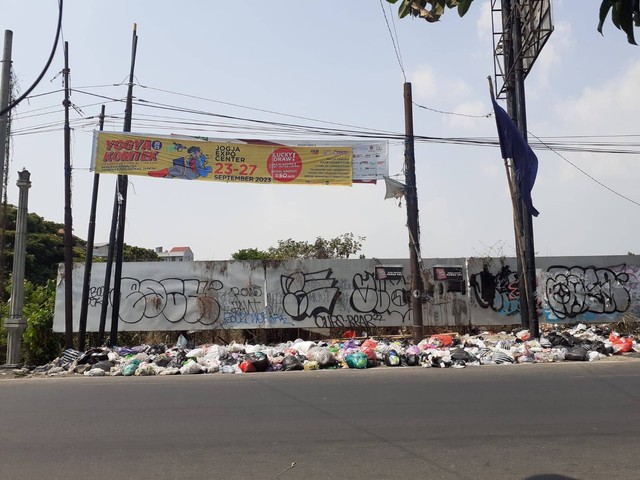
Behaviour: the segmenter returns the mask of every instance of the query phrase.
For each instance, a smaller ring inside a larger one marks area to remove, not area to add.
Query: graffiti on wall
[[[217,292],[223,288],[222,282],[216,280],[206,281],[195,279],[167,278],[159,280],[151,279],[138,279],[130,277],[123,277],[121,284],[120,321],[129,324],[136,324],[145,319],[157,319],[171,323],[185,322],[191,324],[214,325],[219,320],[220,310],[220,305],[216,299]],[[103,287],[90,289],[89,305],[93,307],[102,306]],[[111,305],[114,297],[110,295],[109,302]]]
[[[555,265],[548,268],[544,285],[545,304],[543,310],[545,316],[548,321],[555,321],[567,319],[596,320],[604,320],[602,316],[626,312],[631,306],[631,293],[630,276],[625,267],[603,268]],[[637,295],[637,279],[633,288]]]
[[[369,328],[386,324],[397,325],[405,322],[410,312],[405,299],[408,288],[404,277],[381,279],[375,276],[373,271],[358,272],[353,275],[350,282],[338,279],[331,268],[310,273],[298,272],[281,276],[280,281],[282,292],[271,292],[268,297],[268,307],[273,312],[281,312],[296,322],[313,321],[313,326],[324,328]]]
[[[509,265],[503,265],[498,273],[494,274],[490,271],[488,266],[484,265],[482,272],[470,275],[470,287],[479,306],[484,309],[490,309],[501,315],[509,316],[519,314],[520,308],[519,273],[512,271]]]
[[[367,271],[354,274],[352,280],[352,286],[353,290],[350,297],[350,307],[366,322],[375,322],[380,324],[383,314],[390,317],[392,324],[403,324],[408,321],[410,313],[407,301],[409,286],[404,276],[401,275],[397,278],[389,277],[381,278],[375,275],[373,271]]]
[[[400,268],[397,275],[377,275],[378,260],[307,260],[268,264],[233,262],[190,262],[180,265],[164,265],[156,263],[126,264],[121,286],[120,323],[122,331],[153,330],[202,330],[214,328],[271,328],[294,327],[347,328],[361,331],[376,327],[411,325],[410,286]],[[560,261],[556,258],[538,258],[537,299],[541,320],[553,322],[617,322],[625,315],[640,315],[640,266],[626,263],[636,261],[635,257],[612,259],[569,258]],[[426,301],[423,305],[424,325],[500,325],[520,322],[519,274],[515,269],[515,259],[491,259],[470,259],[466,261],[456,260],[457,265],[431,265],[424,269]],[[88,302],[87,331],[98,331],[103,298],[104,268],[96,264]],[[54,331],[65,331],[64,284],[60,276],[57,291]],[[77,269],[73,287],[74,328],[78,329],[82,271]],[[451,288],[451,282],[459,282],[457,288]],[[108,307],[112,307],[113,297],[111,293]],[[393,264],[407,264],[395,259]]]

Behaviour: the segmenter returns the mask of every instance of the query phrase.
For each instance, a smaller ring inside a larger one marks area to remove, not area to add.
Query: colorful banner
[[[198,140],[178,141],[173,137],[149,136],[132,133],[118,133],[94,132],[92,167],[97,173],[107,173],[123,175],[137,175],[161,178],[243,183],[272,184],[352,185],[353,148],[345,146],[292,146],[230,143]]]
[[[222,143],[263,145],[277,145],[293,147],[299,147],[303,146],[320,148],[345,146],[352,148],[352,179],[354,183],[365,183],[376,184],[377,180],[382,180],[389,175],[389,148],[388,141],[351,141],[347,140],[339,141],[289,140],[233,139],[218,139],[207,137],[195,137],[172,134],[171,138],[186,139],[191,138]]]

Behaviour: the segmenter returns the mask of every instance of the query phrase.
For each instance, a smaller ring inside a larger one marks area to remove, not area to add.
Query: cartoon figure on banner
[[[171,167],[159,170],[148,172],[148,175],[155,177],[174,178],[180,178],[189,180],[193,180],[201,177],[205,177],[212,172],[212,168],[208,163],[206,156],[198,146],[192,146],[187,149],[188,157],[181,157],[174,159]]]

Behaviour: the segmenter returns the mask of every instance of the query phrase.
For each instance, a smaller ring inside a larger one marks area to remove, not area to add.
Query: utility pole
[[[5,30],[4,35],[4,43],[0,84],[0,111],[4,110],[9,104],[11,86],[12,48],[13,31],[9,30]],[[8,126],[10,111],[0,117],[0,202],[3,197],[4,180],[5,172],[5,164],[7,160],[5,157],[6,151],[6,147],[8,140]]]
[[[416,344],[424,337],[422,302],[424,288],[420,268],[421,255],[420,251],[419,234],[418,205],[415,166],[414,135],[412,105],[412,92],[411,83],[407,82],[404,85],[405,138],[405,195],[407,214],[407,225],[409,233],[410,286],[411,302],[413,325],[413,339]]]
[[[69,93],[69,75],[68,42],[64,43],[64,60],[65,64],[63,72],[64,84],[65,91],[63,104],[65,109],[64,134],[64,199],[65,203],[64,210],[64,273],[65,289],[64,293],[65,305],[65,349],[73,348],[73,301],[72,297],[73,293],[72,277],[73,265],[73,244],[72,221],[71,198],[71,165],[70,142],[69,110],[70,106]]]
[[[124,234],[126,214],[128,179],[128,175],[119,175],[117,179],[119,208],[117,230],[116,247],[116,258],[113,301],[112,312],[112,318],[109,344],[112,346],[116,344],[117,339],[121,291],[121,285],[124,239]],[[131,62],[127,97],[126,102],[125,114],[123,132],[131,132],[132,110],[133,88],[135,64],[137,47],[137,27],[134,23],[132,42]]]
[[[95,232],[95,221],[100,177],[99,173],[94,173],[94,178],[90,211],[87,240],[85,265],[81,303],[81,308],[79,326],[79,350],[84,352],[85,348],[86,326],[87,322],[89,290],[90,286],[92,269]],[[104,126],[105,110],[105,106],[102,104],[99,120],[99,130],[102,131]]]
[[[106,327],[106,319],[109,302],[111,285],[111,279],[115,250],[117,226],[118,222],[119,200],[119,190],[118,179],[116,179],[116,183],[112,214],[112,222],[111,224],[107,258],[105,270],[105,276],[103,288],[103,294],[98,336],[98,344],[102,346]]]
[[[507,76],[507,111],[516,124],[525,141],[527,140],[526,108],[522,50],[522,20],[520,15],[519,0],[502,0],[502,15],[505,49],[504,57]],[[519,287],[520,291],[521,324],[523,328],[529,328],[532,338],[540,338],[536,301],[535,252],[533,230],[533,218],[518,190],[517,215],[521,221],[516,223],[516,236],[520,236],[522,240],[516,242],[520,275]]]
[[[0,214],[0,236],[0,290],[4,290],[5,282],[4,256],[5,238],[5,227],[6,203],[4,203],[4,198],[5,176],[7,176],[10,131],[9,124],[11,111],[7,111],[6,113],[0,116],[0,202],[3,205]],[[5,30],[4,39],[4,43],[0,81],[0,111],[4,110],[8,107],[11,97],[12,41],[13,33],[9,30]]]

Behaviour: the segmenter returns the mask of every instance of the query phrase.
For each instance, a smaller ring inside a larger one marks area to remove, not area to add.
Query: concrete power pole
[[[411,83],[406,82],[403,88],[405,120],[405,174],[406,190],[405,194],[407,214],[407,224],[409,232],[410,285],[411,304],[413,321],[413,339],[416,344],[423,338],[424,332],[422,302],[424,288],[422,278],[422,273],[420,267],[421,259],[419,235],[419,217],[415,165],[414,137],[412,103],[412,90]]]
[[[9,30],[5,30],[4,35],[4,44],[0,82],[0,110],[4,110],[9,104],[11,85],[12,47],[13,32]],[[0,201],[2,201],[4,184],[3,182],[5,171],[5,164],[7,160],[5,156],[6,149],[5,148],[8,140],[7,136],[9,113],[0,116]]]
[[[20,352],[22,335],[26,327],[26,320],[22,317],[24,300],[24,281],[26,246],[28,204],[28,191],[31,186],[30,173],[26,170],[22,170],[18,175],[17,185],[19,189],[19,198],[17,212],[12,281],[11,303],[11,312],[9,318],[5,323],[8,334],[6,365],[17,365],[20,361]]]

